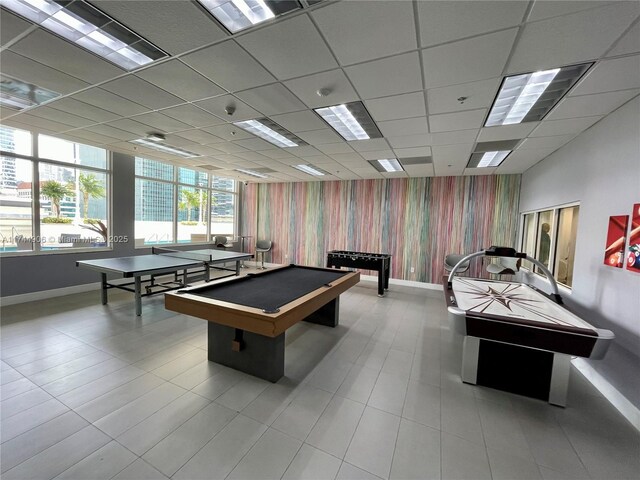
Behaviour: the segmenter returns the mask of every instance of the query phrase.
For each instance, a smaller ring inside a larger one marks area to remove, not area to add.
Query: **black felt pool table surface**
[[[188,293],[212,299],[261,309],[267,313],[275,311],[279,308],[342,277],[351,272],[342,270],[330,270],[319,268],[292,265],[285,267],[237,278],[224,283],[209,285],[194,289],[190,289]]]

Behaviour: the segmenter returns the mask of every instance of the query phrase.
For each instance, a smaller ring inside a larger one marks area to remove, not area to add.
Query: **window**
[[[236,182],[231,179],[213,177],[204,172],[182,167],[175,167],[158,161],[140,158],[136,158],[136,201],[135,234],[137,245],[148,245],[162,243],[195,243],[206,242],[215,234],[235,235],[236,202]]]
[[[109,238],[108,221],[109,164],[106,150],[42,135],[36,136],[37,144],[33,144],[34,137],[28,132],[5,127],[0,127],[0,146],[4,152],[16,154],[0,156],[0,168],[2,172],[2,184],[0,188],[0,236],[3,252],[22,251],[36,251],[40,252],[73,248],[100,247],[107,246]]]
[[[578,218],[579,206],[575,205],[524,214],[522,224],[522,241],[521,250],[544,264],[552,273],[556,281],[568,287],[572,287],[572,281]],[[523,268],[531,269],[531,262],[524,262]],[[544,275],[540,268],[535,267],[533,272]]]

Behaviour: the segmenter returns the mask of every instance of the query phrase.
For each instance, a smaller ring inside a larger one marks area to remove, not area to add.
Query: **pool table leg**
[[[274,338],[243,331],[242,334],[242,348],[239,352],[233,350],[234,343],[237,339],[235,328],[208,322],[208,360],[272,382],[277,382],[284,374],[285,336],[285,332]]]
[[[571,356],[559,353],[554,353],[549,392],[549,397],[548,402],[554,405],[565,407],[566,403],[570,372],[571,364]]]
[[[304,321],[330,327],[336,327],[339,323],[339,295],[338,297],[321,307],[304,319]]]
[[[469,336],[464,336],[463,349],[462,366],[461,377],[463,382],[473,384],[477,384],[478,364],[480,344],[480,338]]]

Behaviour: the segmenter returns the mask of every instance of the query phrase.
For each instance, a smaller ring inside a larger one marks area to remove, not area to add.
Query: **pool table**
[[[450,285],[445,279],[444,290],[450,322],[454,331],[464,336],[462,367],[462,382],[482,385],[545,400],[554,405],[565,406],[570,370],[571,356],[602,359],[615,335],[611,331],[596,328],[557,303],[552,296],[548,296],[528,285],[517,282],[501,281],[462,277],[455,277]]]
[[[339,295],[359,282],[359,273],[340,270],[293,265],[289,265],[216,283],[182,289],[165,295],[165,307],[169,310],[208,320],[208,356],[209,360],[273,382],[284,376],[285,331],[302,320],[327,326],[336,327],[339,321]]]

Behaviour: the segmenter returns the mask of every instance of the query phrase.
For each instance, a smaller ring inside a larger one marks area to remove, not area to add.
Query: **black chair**
[[[465,257],[465,255],[455,254],[450,254],[445,257],[444,268],[447,272],[451,272],[455,266],[461,259]],[[468,260],[459,267],[456,273],[464,273],[469,269],[470,263]]]
[[[271,250],[272,246],[272,241],[266,240],[258,240],[256,243],[256,255],[260,253],[262,257],[261,262],[261,267],[258,268],[260,269],[267,269],[264,265],[264,258],[265,254]]]
[[[218,248],[226,249],[231,248],[233,247],[233,243],[229,242],[226,236],[221,236],[218,235],[214,236],[213,241],[214,245]]]

